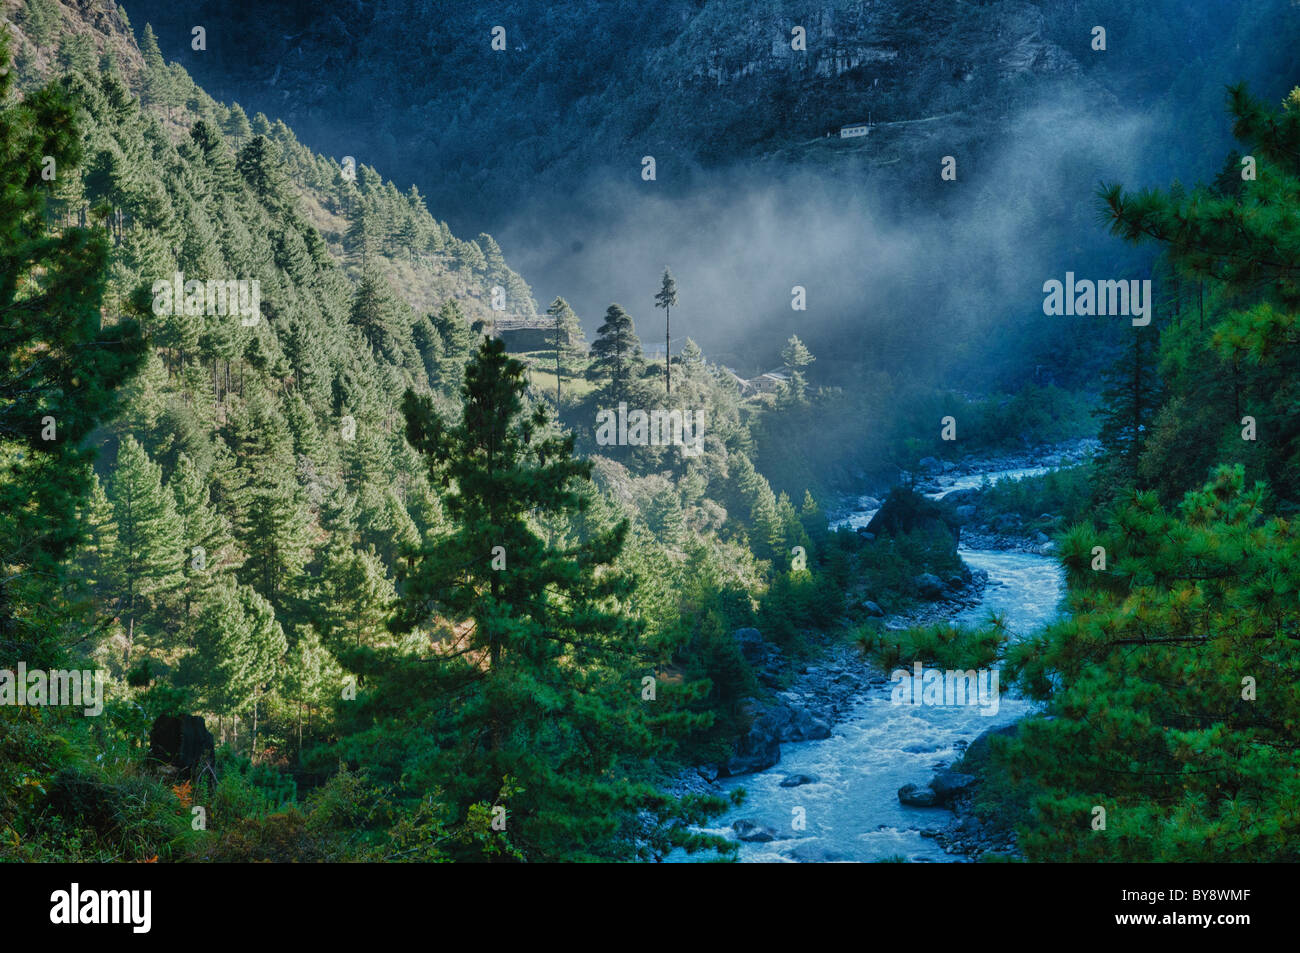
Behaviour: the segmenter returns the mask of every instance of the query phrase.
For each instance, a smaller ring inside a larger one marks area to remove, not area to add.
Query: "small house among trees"
[[[492,327],[494,335],[503,341],[507,353],[518,353],[548,350],[553,350],[555,346],[555,330],[554,319],[547,317],[505,317],[496,319]]]

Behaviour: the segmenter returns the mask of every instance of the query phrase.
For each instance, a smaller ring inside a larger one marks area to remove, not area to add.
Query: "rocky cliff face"
[[[564,187],[596,170],[634,170],[645,154],[671,166],[660,180],[683,182],[689,171],[771,154],[802,163],[810,158],[806,147],[847,123],[869,119],[879,124],[925,123],[917,129],[885,126],[844,148],[856,158],[897,162],[900,140],[909,154],[978,116],[998,117],[1043,85],[1080,72],[1075,57],[1049,38],[1047,26],[1060,2],[1011,0],[982,4],[925,0],[823,0],[817,3],[753,3],[740,0],[671,0],[656,4],[567,4],[557,11],[542,0],[523,0],[485,13],[419,0],[342,3],[314,15],[208,0],[187,11],[160,0],[136,0],[130,7],[138,29],[151,20],[166,57],[175,57],[217,96],[284,119],[310,143],[327,151],[362,153],[387,173],[419,182],[440,208],[501,209],[536,184]],[[188,48],[193,23],[206,23],[210,49],[200,53]],[[504,27],[504,51],[491,49],[493,26]]]
[[[28,0],[0,0],[0,31],[7,27],[11,35],[11,47],[20,78],[26,75],[47,75],[56,69],[58,58],[58,49],[47,37],[75,35],[88,37],[97,56],[110,55],[125,79],[135,82],[143,67],[143,60],[119,5],[111,0],[63,0],[48,3],[34,24]]]
[[[896,85],[938,57],[951,82],[971,82],[981,70],[1005,79],[1024,74],[1051,76],[1078,73],[1077,61],[1045,36],[1045,14],[1039,5],[1018,0],[980,5],[957,3],[941,6],[909,0],[877,0],[865,3],[828,5],[802,18],[782,13],[749,21],[738,38],[731,23],[719,27],[689,19],[673,49],[674,56],[688,56],[698,50],[691,76],[706,76],[720,85],[774,72],[804,83],[838,78],[847,73],[865,72],[866,89],[877,89],[879,78]],[[796,26],[804,27],[803,44],[794,32]]]

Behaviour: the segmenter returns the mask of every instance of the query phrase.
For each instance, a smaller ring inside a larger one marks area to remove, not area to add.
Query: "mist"
[[[1134,267],[1135,254],[1107,236],[1098,221],[1095,193],[1099,180],[1131,181],[1151,173],[1143,157],[1159,153],[1143,113],[1113,106],[1103,111],[1077,91],[1064,91],[1002,122],[996,147],[956,153],[957,181],[941,181],[942,139],[926,144],[933,157],[912,167],[795,168],[769,163],[692,173],[690,187],[672,190],[670,166],[660,165],[660,181],[641,182],[638,166],[619,178],[603,172],[563,196],[540,193],[501,230],[498,238],[508,259],[530,283],[542,308],[557,295],[569,300],[592,335],[610,302],[618,302],[632,314],[645,345],[662,344],[662,325],[652,303],[664,267],[672,268],[681,300],[673,315],[674,352],[688,335],[711,357],[746,373],[777,366],[779,346],[793,333],[802,337],[826,365],[917,358],[897,350],[916,343],[930,365],[943,361],[937,327],[962,339],[1001,329],[1007,323],[1050,323],[1042,312],[1042,282],[1065,269],[1106,274]],[[806,288],[807,311],[794,311],[791,306],[793,286]]]

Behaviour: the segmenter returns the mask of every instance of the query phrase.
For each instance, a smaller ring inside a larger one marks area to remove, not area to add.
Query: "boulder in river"
[[[1018,513],[1003,513],[997,515],[992,522],[992,526],[994,530],[1001,533],[1017,532],[1023,527],[1023,519]]]
[[[828,723],[806,709],[795,712],[787,725],[783,726],[781,734],[781,741],[795,741],[818,740],[830,737],[831,729]]]
[[[967,748],[959,765],[964,772],[977,772],[983,769],[988,760],[990,752],[991,739],[995,737],[1011,738],[1015,736],[1019,729],[1019,722],[990,729],[983,732],[974,739]]]
[[[929,787],[935,796],[935,803],[941,805],[947,803],[957,796],[969,790],[977,781],[975,776],[954,771],[943,771],[936,775],[929,783]]]
[[[758,772],[774,766],[780,759],[780,748],[779,741],[776,737],[752,731],[738,741],[735,753],[725,764],[727,775],[732,776]]]
[[[740,841],[752,843],[766,843],[778,839],[778,835],[771,828],[750,819],[740,819],[733,823],[732,827]]]
[[[956,506],[967,505],[973,505],[977,503],[980,497],[982,491],[978,488],[967,488],[961,489],[951,490],[942,497],[945,503]]]
[[[806,863],[822,863],[843,861],[847,858],[843,854],[809,843],[805,843],[797,846],[784,855],[795,861]]]
[[[910,782],[898,790],[898,796],[900,803],[908,806],[923,807],[932,807],[937,805],[937,794],[930,788],[921,786]]]
[[[941,750],[942,745],[934,742],[919,742],[908,744],[901,749],[908,753],[932,753]]]
[[[791,721],[793,713],[789,708],[778,706],[764,710],[752,701],[749,706],[749,712],[754,716],[748,732],[737,740],[734,754],[725,764],[725,773],[733,776],[761,771],[773,766],[780,761],[780,738],[782,729]]]
[[[811,783],[816,783],[820,780],[817,775],[797,774],[792,774],[783,779],[780,783],[780,787],[787,788],[796,787]]]

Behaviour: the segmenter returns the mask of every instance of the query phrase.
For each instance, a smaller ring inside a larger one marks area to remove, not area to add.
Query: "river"
[[[1011,693],[1004,693],[994,715],[976,706],[910,706],[891,703],[892,682],[866,688],[851,713],[823,740],[782,744],[780,764],[766,771],[719,782],[726,791],[742,786],[748,793],[744,804],[718,819],[709,831],[734,839],[733,822],[746,818],[780,833],[780,839],[765,843],[741,843],[738,859],[745,862],[782,862],[820,860],[871,861],[900,856],[912,861],[957,861],[965,858],[947,853],[922,831],[941,829],[953,816],[946,808],[913,808],[900,804],[896,791],[906,783],[926,784],[936,768],[951,764],[960,753],[957,741],[969,742],[984,730],[1012,723],[1030,711],[1030,704]],[[1055,618],[1063,591],[1062,572],[1051,557],[1027,553],[960,549],[959,554],[971,568],[988,571],[989,583],[980,606],[954,613],[955,622],[979,623],[991,610],[1003,614],[1013,637],[1024,637]],[[940,488],[929,495],[936,497],[966,486],[978,486],[984,474],[939,480]],[[873,512],[864,508],[837,521],[835,525],[862,526]],[[988,472],[990,481],[1044,472],[1037,469]],[[794,774],[815,776],[817,782],[781,788],[781,781]]]

